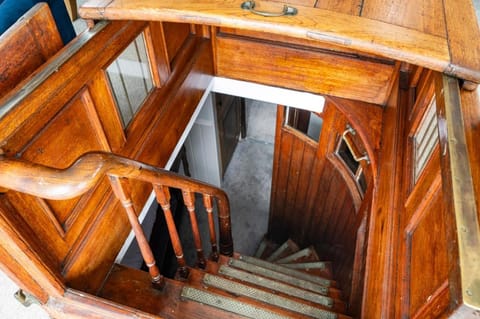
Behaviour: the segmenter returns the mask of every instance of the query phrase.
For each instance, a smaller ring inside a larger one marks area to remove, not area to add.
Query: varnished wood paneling
[[[279,242],[290,237],[301,245],[314,245],[321,256],[334,262],[335,275],[346,295],[350,292],[351,281],[356,248],[357,233],[366,210],[359,211],[362,204],[362,200],[354,180],[343,164],[333,164],[340,161],[334,154],[339,138],[345,127],[347,120],[335,103],[328,100],[322,116],[324,121],[319,143],[315,142],[302,133],[284,124],[283,107],[277,114],[277,125],[270,215],[268,237]],[[371,176],[367,173],[370,193],[373,188]],[[343,106],[347,112],[351,105],[346,102]],[[365,197],[367,201],[371,201],[371,194]],[[338,104],[346,100],[338,99]],[[362,264],[363,260],[357,262]]]
[[[383,104],[388,94],[388,85],[394,73],[394,65],[375,63],[347,57],[340,55],[327,54],[323,52],[307,51],[272,44],[268,45],[264,43],[237,38],[218,36],[216,40],[216,59],[217,75],[237,79],[272,85],[281,86],[294,89],[349,98],[377,104]]]
[[[169,61],[172,62],[181,47],[187,38],[190,33],[190,25],[183,23],[178,23],[162,22],[164,32],[166,47],[167,52]]]
[[[98,114],[98,117],[106,137],[109,146],[113,152],[118,152],[124,145],[126,141],[126,137],[124,132],[120,113],[116,106],[116,102],[106,73],[102,70],[93,75],[92,80],[88,85],[89,92],[93,103]]]
[[[362,6],[364,1],[360,0],[317,0],[315,6],[317,8],[319,8],[347,14],[359,16],[362,8]]]
[[[37,4],[31,9],[16,23],[9,28],[0,38],[0,55],[2,58],[0,62],[0,98],[4,97],[7,93],[23,80],[28,77],[39,67],[62,48],[63,44],[48,5],[44,4]]]
[[[480,55],[480,45],[478,40],[480,37],[480,28],[476,13],[472,0],[444,0],[446,26],[448,37],[448,41],[451,58],[451,64],[445,73],[456,76],[459,71],[467,74],[473,77],[478,77],[480,73],[479,67]],[[474,81],[478,83],[479,81]]]
[[[79,94],[70,104],[66,106],[58,116],[56,116],[28,146],[22,153],[22,157],[27,160],[37,163],[60,168],[65,167],[70,164],[79,156],[89,151],[99,150],[108,151],[110,150],[106,137],[93,105],[88,91],[84,91]],[[47,201],[49,206],[52,210],[57,218],[59,223],[63,225],[74,207],[78,203],[78,198],[66,201]]]
[[[158,141],[165,140],[164,127],[172,128],[168,122],[161,128],[161,133],[149,138],[153,125],[162,113],[160,100],[165,96],[167,105],[173,103],[172,91],[179,87],[190,71],[195,59],[184,68],[185,62],[173,76],[174,80],[165,78],[165,88],[155,90],[156,95],[147,99],[154,107],[141,108],[142,117],[145,127],[130,125],[130,136],[124,134],[115,106],[110,88],[103,71],[111,62],[149,24],[142,22],[114,22],[107,25],[90,40],[81,39],[86,43],[53,73],[36,87],[6,115],[0,121],[3,149],[8,156],[20,156],[28,160],[64,169],[79,155],[92,150],[116,151],[138,155],[141,150],[145,150],[145,143],[154,144]],[[83,196],[69,201],[48,201],[9,192],[2,198],[3,216],[11,221],[15,219],[19,233],[15,240],[28,242],[32,251],[40,261],[47,264],[45,274],[35,273],[38,277],[33,280],[44,284],[44,280],[52,280],[47,273],[60,281],[63,275],[69,283],[95,292],[103,281],[118,251],[130,229],[123,210],[116,206],[108,184],[103,180]],[[187,79],[186,90],[193,87],[198,91],[185,93],[190,98],[181,100],[187,104],[185,118],[179,119],[177,132],[181,132],[204,90],[197,81],[210,81],[212,72],[211,51],[204,48],[203,52],[208,52],[201,67],[195,68],[192,76]],[[141,208],[150,190],[138,182],[133,189],[132,196],[136,208]],[[148,152],[156,153],[161,149],[164,153],[158,155],[165,163],[174,147],[158,148],[154,146]],[[26,290],[42,296],[32,281],[25,280]],[[149,54],[161,54],[162,42],[149,48]],[[68,55],[76,41],[72,41],[60,54]],[[154,69],[163,60],[152,57]],[[24,259],[18,259],[25,268],[32,269]],[[204,72],[209,74],[207,78],[202,78]],[[78,263],[82,263],[80,268],[75,268]],[[81,37],[92,36],[84,33]],[[138,132],[131,132],[134,127]]]
[[[402,164],[397,159],[402,153],[403,148],[401,146],[403,129],[402,127],[403,109],[400,104],[399,84],[397,80],[383,114],[382,139],[382,148],[379,154],[378,183],[373,196],[372,205],[369,221],[369,232],[367,246],[365,290],[363,299],[362,318],[393,317],[394,307],[389,303],[394,302],[389,297],[394,295],[393,290],[394,286],[390,278],[395,272],[395,266],[389,257],[395,254],[395,246],[391,244],[398,230],[398,220],[395,213],[395,195],[399,190],[400,183],[399,172]]]
[[[448,278],[447,244],[446,239],[445,221],[443,217],[443,201],[440,191],[440,186],[437,182],[435,193],[425,197],[424,202],[418,206],[406,208],[415,210],[415,212],[406,228],[405,232],[407,249],[406,254],[406,261],[403,267],[407,267],[406,274],[407,281],[404,301],[409,301],[404,309],[403,316],[414,317],[417,312],[428,303],[436,303],[440,301],[431,298]],[[445,311],[445,308],[439,311]]]
[[[447,67],[450,59],[447,42],[445,38],[398,26],[378,21],[332,11],[308,7],[298,6],[298,15],[271,19],[248,13],[240,9],[238,3],[234,1],[176,1],[172,0],[159,2],[144,1],[113,1],[106,4],[99,0],[90,0],[81,7],[79,11],[82,17],[92,19],[125,19],[167,21],[185,22],[223,27],[240,27],[245,29],[298,38],[309,39],[350,48],[362,52],[376,54],[386,57],[423,66],[442,71]],[[263,0],[257,7],[261,10],[279,10],[279,4]]]
[[[446,38],[445,17],[442,2],[435,0],[392,0],[365,0],[363,5],[362,16],[365,17],[416,30],[444,38]]]
[[[159,98],[163,98],[165,103],[162,111],[153,117],[154,122],[142,131],[130,135],[122,152],[143,162],[162,167],[166,164],[183,131],[209,83],[213,74],[212,55],[208,42],[200,40],[195,46],[194,55],[190,57],[180,75],[171,75],[177,80],[164,87],[170,90],[158,95],[152,103],[158,106]],[[113,199],[110,192],[106,197],[109,201],[100,203],[98,209],[99,213],[81,242],[73,248],[64,270],[64,276],[71,287],[89,292],[96,292],[101,286],[117,254],[123,243],[119,238],[126,238],[130,229],[124,212],[117,200]],[[152,187],[142,182],[131,183],[132,195],[137,211],[141,209]],[[92,254],[98,258],[92,259]]]
[[[93,77],[92,73],[104,68],[145,28],[146,24],[142,23],[129,22],[126,27],[123,22],[116,22],[108,25],[93,39],[85,44],[81,51],[72,56],[61,68],[61,72],[55,72],[33,92],[27,96],[8,113],[0,119],[0,140],[5,141],[3,148],[6,153],[13,156],[29,142],[43,127],[44,123],[57,114]],[[71,43],[63,50],[67,50],[75,43]],[[21,135],[17,130],[22,127]]]

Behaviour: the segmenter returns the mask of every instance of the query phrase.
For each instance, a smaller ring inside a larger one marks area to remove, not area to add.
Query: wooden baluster
[[[231,225],[230,208],[228,198],[226,197],[222,200],[217,198],[218,211],[219,229],[219,237],[220,241],[219,246],[220,254],[227,256],[233,256],[233,242]]]
[[[204,256],[201,238],[195,211],[195,196],[193,192],[182,190],[182,192],[185,204],[189,213],[195,245],[197,253],[197,267],[204,269],[206,266],[206,262]]]
[[[217,243],[215,227],[213,212],[213,209],[212,196],[208,195],[209,194],[204,194],[203,197],[203,201],[206,211],[207,211],[209,227],[210,237],[211,247],[212,251],[210,257],[210,259],[214,261],[218,261],[219,257],[217,247]]]
[[[172,244],[177,260],[179,266],[178,273],[178,277],[182,279],[188,278],[189,272],[184,256],[183,250],[173,216],[171,212],[170,201],[170,193],[168,188],[160,185],[153,185],[154,190],[156,195],[157,201],[163,210],[168,230]]]
[[[164,279],[157,266],[152,252],[147,239],[139,222],[131,199],[129,195],[127,180],[122,180],[119,178],[110,176],[110,182],[115,195],[120,201],[126,212],[140,249],[143,258],[151,276],[153,286],[162,290],[165,284]]]

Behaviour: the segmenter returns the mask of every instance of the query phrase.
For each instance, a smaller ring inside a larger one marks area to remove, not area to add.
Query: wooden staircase
[[[278,247],[266,240],[262,242],[254,257],[234,253],[228,199],[222,189],[110,153],[94,152],[84,154],[68,168],[58,169],[13,158],[3,158],[0,162],[0,186],[23,193],[54,200],[70,199],[85,193],[107,176],[113,192],[123,207],[139,245],[141,253],[149,272],[113,264],[104,280],[101,288],[92,295],[67,287],[62,298],[90,298],[88,302],[113,311],[111,318],[117,318],[120,312],[123,317],[148,318],[190,318],[195,319],[228,318],[349,318],[346,314],[346,304],[334,278],[330,263],[322,260],[312,247],[301,249],[291,239]],[[150,183],[163,212],[178,266],[175,279],[166,278],[161,273],[147,239],[138,220],[130,189],[130,179]],[[170,187],[180,189],[190,218],[197,260],[195,268],[186,264],[184,253],[172,215],[170,204]],[[208,261],[203,252],[201,236],[196,217],[195,193],[200,194],[208,218],[211,252]],[[63,317],[66,309],[54,303],[49,305],[51,311],[56,311],[58,317]],[[217,206],[219,244],[217,250],[217,237],[214,219],[214,198]]]
[[[182,303],[196,303],[201,310],[197,313],[214,313],[219,318],[343,318],[349,318],[346,314],[346,304],[342,299],[342,294],[332,276],[331,263],[320,261],[319,257],[313,248],[300,249],[293,241],[289,240],[276,249],[272,249],[273,245],[264,240],[254,257],[235,254],[230,258],[222,256],[217,263],[209,263],[205,270],[192,270],[190,279],[181,290],[181,297]]]

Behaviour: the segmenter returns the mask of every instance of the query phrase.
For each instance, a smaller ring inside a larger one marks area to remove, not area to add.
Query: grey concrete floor
[[[267,230],[270,198],[274,143],[276,111],[276,105],[251,100],[247,100],[246,106],[247,112],[247,137],[239,142],[225,173],[222,185],[222,189],[227,193],[230,201],[232,231],[235,251],[243,254],[252,255],[256,249]],[[196,253],[194,249],[194,241],[188,216],[183,216],[179,231],[186,260],[189,265],[194,265],[196,260]],[[211,250],[208,240],[208,222],[206,213],[202,206],[200,197],[198,198],[196,208],[199,227],[201,233],[204,252],[208,256]]]

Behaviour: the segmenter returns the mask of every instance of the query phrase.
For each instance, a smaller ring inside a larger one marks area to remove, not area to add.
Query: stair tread
[[[264,259],[268,261],[272,262],[292,254],[300,250],[299,246],[293,241],[293,240],[289,239],[288,240],[277,248],[271,255]]]
[[[231,293],[235,295],[241,295],[273,306],[282,308],[308,316],[319,319],[336,318],[336,314],[332,310],[327,310],[304,303],[299,302],[290,298],[281,296],[258,288],[236,282],[222,277],[209,274],[205,274],[203,281],[204,284],[210,287],[214,287]]]
[[[231,299],[231,300],[226,301],[230,303],[233,299],[235,305],[242,306],[237,303],[247,304],[258,309],[263,309],[275,314],[274,318],[278,315],[283,316],[280,318],[298,318],[298,314],[288,310],[271,306],[260,301],[241,295],[232,293],[212,286],[208,286],[203,283],[203,278],[207,273],[200,269],[191,269],[191,271],[188,280],[184,284],[184,288],[187,287],[206,292],[215,295],[208,298],[216,298],[220,297],[220,301],[226,298]],[[225,316],[240,316],[246,316],[245,314],[230,312],[226,309],[221,309],[215,308],[224,313],[216,317],[212,316],[209,318],[225,318]],[[186,300],[182,294],[184,289],[182,287],[182,291],[179,295],[182,301]],[[197,302],[199,301],[189,300],[189,302]],[[208,307],[216,308],[214,306],[210,305]],[[258,319],[262,317],[254,317]]]
[[[283,319],[292,318],[294,317],[279,314],[275,312],[256,306],[228,297],[203,290],[187,286],[182,289],[182,298],[198,302],[198,303],[220,309],[228,312],[237,314],[248,318],[271,319]]]
[[[344,313],[346,309],[346,304],[341,300],[337,298],[340,296],[333,291],[329,290],[327,295],[323,295],[284,283],[268,278],[264,277],[224,265],[221,265],[218,270],[218,275],[221,275],[233,281],[258,287],[276,294],[291,298],[295,300],[315,306],[324,308],[326,310],[332,310],[338,312]]]
[[[279,245],[269,240],[265,237],[264,237],[258,247],[254,255],[254,257],[261,259],[264,259],[271,255],[278,247]]]
[[[262,260],[252,257],[241,255],[239,255],[237,260],[262,268],[267,269],[276,273],[281,273],[281,274],[296,278],[299,280],[305,281],[308,286],[309,283],[326,287],[336,287],[336,282],[333,280],[313,275],[300,271],[288,268],[281,265]],[[239,262],[236,262],[232,257],[229,261],[229,264],[235,263],[239,264]],[[259,271],[263,271],[261,269],[253,268]],[[281,275],[277,277],[282,277]]]
[[[310,262],[316,261],[320,261],[320,259],[313,247],[307,247],[291,254],[276,260],[275,262],[278,263],[293,263],[301,261],[312,261]]]
[[[314,276],[317,276],[333,280],[333,274],[332,269],[331,262],[295,262],[297,263],[279,264],[280,265],[292,269],[304,272]]]

